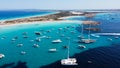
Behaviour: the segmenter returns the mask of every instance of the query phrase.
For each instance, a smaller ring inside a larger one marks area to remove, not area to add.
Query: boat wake
[[[115,35],[120,36],[120,33],[95,33],[95,35],[107,36],[117,36]]]

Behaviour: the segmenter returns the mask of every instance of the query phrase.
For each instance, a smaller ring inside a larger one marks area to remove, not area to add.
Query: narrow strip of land
[[[13,24],[26,23],[34,22],[47,21],[52,21],[50,22],[55,21],[65,21],[64,17],[65,19],[65,17],[76,16],[85,16],[90,18],[91,17],[95,16],[96,12],[91,12],[93,13],[89,12],[91,13],[83,12],[75,12],[63,11],[65,12],[61,12],[57,13],[44,16],[40,16],[25,18],[18,19],[12,20],[8,20],[2,21],[1,20],[0,25],[7,25],[5,24],[9,25],[7,24]],[[87,24],[92,22],[86,22],[88,21],[84,22],[83,23]]]

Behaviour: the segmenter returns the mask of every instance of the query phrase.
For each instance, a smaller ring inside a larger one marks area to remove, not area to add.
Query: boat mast
[[[91,22],[89,25],[89,31],[88,38],[90,41],[90,34]]]
[[[81,32],[81,36],[83,36],[83,24],[81,24],[81,29],[82,27]]]
[[[69,59],[69,49],[70,41],[69,39],[68,46],[68,50],[67,59]]]

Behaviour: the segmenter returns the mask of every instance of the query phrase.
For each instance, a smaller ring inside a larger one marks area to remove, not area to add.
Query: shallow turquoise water
[[[89,49],[98,47],[103,46],[107,46],[113,43],[107,39],[109,37],[101,36],[100,38],[92,37],[92,38],[97,40],[97,42],[90,44],[83,44],[88,48],[84,49],[79,49],[76,47],[82,43],[77,43],[73,40],[78,40],[78,35],[80,35],[80,31],[79,33],[76,29],[76,27],[81,26],[80,23],[77,23],[73,21],[73,23],[66,22],[64,23],[47,23],[35,24],[23,25],[11,26],[3,28],[4,27],[0,28],[1,31],[0,36],[0,53],[1,53],[5,54],[5,58],[1,59],[0,61],[0,65],[7,64],[7,63],[16,62],[16,64],[19,60],[22,61],[27,62],[27,66],[30,68],[37,68],[43,65],[46,65],[52,63],[56,61],[67,57],[66,53],[67,55],[66,49],[63,49],[62,45],[68,45],[68,39],[67,41],[66,37],[70,37],[70,56],[74,55],[75,53],[79,53]],[[42,38],[40,42],[33,41],[35,42],[30,42],[30,40],[35,40],[35,38],[39,37],[43,37],[44,36],[48,36],[52,37],[50,39]],[[62,41],[62,43],[55,44],[51,43],[52,40],[56,40],[54,39],[61,39]],[[56,48],[58,51],[54,53],[49,53],[47,50],[51,48]],[[38,36],[35,35],[34,31],[39,31],[43,34],[42,35]],[[22,32],[27,32],[28,34],[27,33],[28,38],[23,38]],[[19,38],[14,42],[16,43],[12,43],[12,41],[11,41],[16,35]],[[41,46],[38,48],[32,48],[33,44],[38,44]],[[21,51],[25,51],[26,53],[25,55],[21,55],[20,53]],[[17,44],[19,44],[21,43],[24,45],[21,47],[17,47]],[[71,31],[75,32],[75,34],[71,33]],[[62,38],[61,34],[65,34],[64,35]],[[59,30],[59,28],[62,28],[62,30]],[[87,36],[85,33],[85,37],[87,38]],[[2,39],[2,37],[5,37],[5,39]],[[63,29],[67,27],[69,28],[65,29]],[[49,30],[52,32],[47,32]],[[104,45],[103,43],[104,40]]]

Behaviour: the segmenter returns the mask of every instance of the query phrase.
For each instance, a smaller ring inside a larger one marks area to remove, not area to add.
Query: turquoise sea
[[[84,64],[86,66],[87,61],[91,60],[93,62],[93,66],[96,62],[95,63],[94,61],[99,61],[98,59],[99,59],[102,60],[103,63],[100,62],[100,64],[104,65],[104,62],[108,61],[113,63],[109,63],[109,64],[113,64],[113,67],[115,63],[114,62],[118,62],[118,64],[120,64],[120,55],[118,55],[114,57],[114,52],[113,53],[111,48],[110,53],[112,52],[113,54],[108,55],[106,59],[108,60],[104,60],[100,58],[104,57],[105,55],[107,53],[101,50],[100,50],[99,54],[96,54],[97,52],[97,49],[93,52],[96,52],[96,53],[93,53],[90,51],[89,50],[97,48],[102,47],[108,47],[118,45],[120,41],[120,38],[116,39],[115,36],[105,36],[95,37],[91,36],[91,38],[98,40],[94,43],[89,44],[77,43],[76,40],[79,40],[78,36],[80,35],[81,31],[81,27],[82,20],[86,20],[88,19],[85,17],[74,17],[72,18],[68,19],[73,21],[61,22],[54,22],[34,24],[20,24],[20,25],[4,27],[0,27],[0,53],[4,54],[6,56],[2,59],[0,59],[0,68],[41,68],[41,67],[46,68],[67,68],[65,67],[60,67],[56,65],[53,65],[56,67],[50,67],[51,66],[50,64],[55,63],[55,62],[67,57],[67,50],[63,48],[64,45],[68,45],[68,36],[70,39],[70,56],[72,57],[77,54],[81,54],[85,52],[87,52],[87,54],[83,56],[88,58],[87,59],[89,60],[84,59],[80,59],[84,57],[77,57],[78,60],[82,60],[82,62],[81,63],[77,63],[82,67],[86,68],[90,68],[88,67],[84,67]],[[118,13],[102,13],[97,15],[93,18],[90,20],[93,20],[101,22],[101,23],[98,27],[102,29],[102,31],[95,33],[110,32],[115,32],[119,33],[120,26],[119,28],[118,26],[120,22],[119,20],[120,14]],[[53,44],[52,41],[57,39],[61,39],[63,41],[60,43]],[[52,48],[56,48],[58,52],[50,53],[48,50]],[[87,47],[84,49],[78,49],[78,45],[84,45]],[[91,58],[86,56],[91,56],[89,55],[99,56],[92,59],[89,59]],[[86,30],[84,33],[85,38],[87,38],[88,34],[88,33]],[[39,46],[39,48],[34,48],[33,46],[34,44],[38,44]],[[41,32],[41,35],[36,35],[35,32]],[[40,42],[36,41],[36,38],[40,38],[41,40]],[[27,52],[25,53],[27,54],[21,55],[21,51]],[[109,60],[109,59],[113,59],[109,56],[112,56],[117,59]],[[23,44],[23,46],[19,47],[18,48],[18,44]],[[92,68],[100,68],[98,67],[90,67]],[[108,38],[112,39],[112,41],[111,42]],[[99,67],[102,68],[109,68],[107,67]],[[24,38],[24,36],[27,36],[27,38]],[[116,27],[113,26],[113,22],[114,24]],[[81,20],[81,21],[75,21],[77,20]],[[109,24],[109,26],[108,28],[107,24]],[[52,37],[50,38],[45,38],[47,37]],[[80,68],[81,67],[76,67],[76,68]],[[95,60],[93,59],[98,58]],[[105,26],[104,24],[105,24],[107,25]],[[101,56],[98,55],[102,55],[101,54],[103,55]],[[85,63],[82,63],[83,61]],[[94,33],[96,32],[91,32]],[[16,38],[15,40],[13,39]],[[106,64],[108,65],[107,62]],[[118,67],[119,68],[120,66],[118,66]],[[46,66],[50,66],[48,67]],[[27,34],[24,34],[25,33]]]

